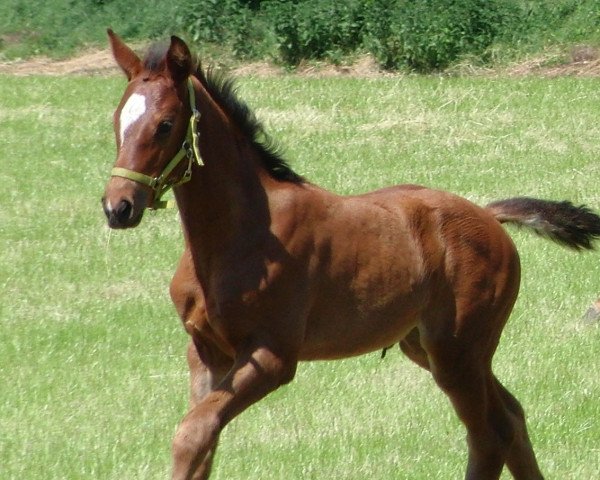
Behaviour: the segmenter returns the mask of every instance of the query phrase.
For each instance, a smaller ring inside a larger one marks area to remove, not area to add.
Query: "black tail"
[[[560,244],[577,250],[594,248],[593,242],[600,238],[600,217],[585,206],[576,206],[567,201],[558,202],[542,200],[524,197],[520,197],[492,202],[485,208],[492,213],[500,223],[511,223],[531,228],[537,233],[550,239]]]

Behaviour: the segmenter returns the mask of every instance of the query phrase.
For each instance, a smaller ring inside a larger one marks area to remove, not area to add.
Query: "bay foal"
[[[575,249],[590,248],[600,233],[600,218],[582,206],[524,198],[503,200],[482,208],[449,193],[412,185],[396,186],[357,196],[338,196],[302,179],[262,140],[262,128],[247,106],[236,97],[230,81],[196,67],[186,43],[174,36],[164,49],[153,48],[143,61],[117,35],[108,31],[114,57],[129,81],[114,117],[118,156],[102,202],[110,227],[127,228],[138,225],[146,208],[158,208],[163,191],[173,186],[186,245],[171,285],[171,297],[191,339],[188,351],[191,380],[191,408],[178,428],[173,444],[173,479],[207,479],[220,432],[236,415],[294,377],[298,360],[338,359],[374,351],[398,342],[408,358],[430,371],[440,388],[446,393],[467,431],[468,449],[467,480],[498,479],[505,464],[516,480],[542,479],[527,432],[523,408],[491,372],[492,357],[519,290],[520,266],[515,246],[502,227],[502,221],[523,225]]]

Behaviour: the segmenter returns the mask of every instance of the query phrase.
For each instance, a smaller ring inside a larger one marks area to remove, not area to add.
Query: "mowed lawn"
[[[168,298],[168,284],[183,246],[176,211],[147,214],[138,229],[112,233],[106,228],[99,201],[115,155],[111,118],[126,83],[119,77],[16,77],[0,75],[0,479],[165,479],[170,471],[170,439],[187,406],[186,336]],[[397,183],[417,183],[452,191],[481,204],[497,199],[522,195],[568,200],[600,210],[600,79],[387,77],[383,79],[282,77],[240,79],[240,94],[253,107],[296,170],[314,182],[340,193],[357,193]],[[301,364],[295,380],[237,418],[223,433],[213,475],[216,480],[365,479],[461,479],[466,461],[464,433],[449,404],[428,375],[392,349],[382,361],[379,352],[345,361]],[[495,372],[525,406],[536,451],[547,479],[597,479],[600,471],[600,324],[585,324],[580,317],[600,292],[600,253],[576,254],[525,231],[510,228],[524,264],[521,294],[495,358]]]

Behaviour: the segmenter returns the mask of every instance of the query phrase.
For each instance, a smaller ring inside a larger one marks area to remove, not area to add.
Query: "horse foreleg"
[[[286,361],[264,345],[256,345],[239,353],[231,369],[217,386],[199,399],[180,424],[173,442],[173,480],[208,479],[212,457],[220,433],[227,423],[246,408],[283,384],[292,380],[296,367],[296,361]]]
[[[196,407],[202,400],[207,395],[220,383],[231,367],[232,360],[221,354],[215,349],[210,349],[207,344],[202,344],[200,340],[196,340],[196,344],[192,338],[189,343],[187,351],[187,358],[189,370],[190,388],[190,410]],[[216,441],[215,444],[198,466],[191,476],[193,480],[205,480],[209,477],[216,448]]]

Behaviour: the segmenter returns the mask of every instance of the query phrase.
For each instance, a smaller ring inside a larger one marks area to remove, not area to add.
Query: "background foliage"
[[[371,53],[384,68],[425,72],[441,70],[459,61],[489,64],[524,54],[539,52],[551,45],[571,45],[577,43],[600,44],[600,0],[343,0],[182,0],[178,1],[156,0],[135,3],[128,0],[4,0],[0,5],[0,55],[9,58],[43,53],[62,57],[87,44],[105,44],[105,27],[110,26],[129,40],[155,38],[176,32],[198,44],[215,46],[227,50],[240,59],[272,58],[291,67],[304,60],[322,59],[339,62],[356,53]]]

